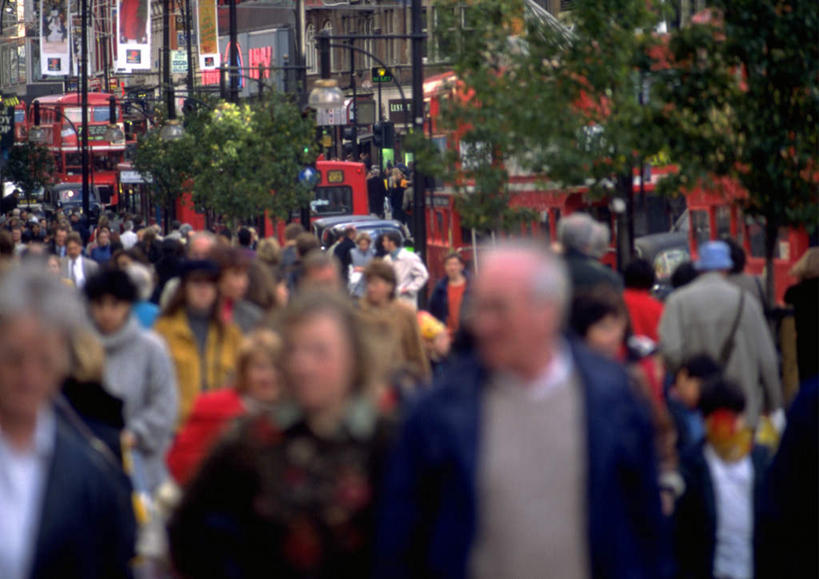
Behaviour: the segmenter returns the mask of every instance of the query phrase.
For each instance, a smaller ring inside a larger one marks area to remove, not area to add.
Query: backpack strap
[[[740,289],[740,299],[735,318],[728,336],[721,350],[719,360],[724,369],[731,356],[735,346],[735,339],[738,329],[744,304],[745,294],[745,290]]]

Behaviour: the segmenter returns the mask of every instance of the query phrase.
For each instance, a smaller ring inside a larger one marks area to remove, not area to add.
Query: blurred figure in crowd
[[[403,247],[402,236],[396,230],[389,230],[381,236],[382,242],[387,254],[384,258],[385,262],[390,264],[394,267],[397,281],[396,290],[397,299],[417,310],[417,301],[419,292],[424,288],[429,278],[428,270],[417,254]]]
[[[700,443],[691,453],[683,457],[682,465],[686,486],[675,513],[675,546],[679,578],[724,577],[747,579],[754,577],[754,539],[755,517],[760,505],[761,491],[768,459],[767,449],[753,445],[753,431],[745,422],[743,415],[745,400],[743,389],[729,380],[718,378],[704,385],[700,400],[700,408],[706,424],[706,440]]]
[[[301,273],[298,288],[299,293],[321,290],[331,292],[342,292],[344,288],[342,282],[340,263],[336,257],[319,249],[312,249],[303,259],[301,265]]]
[[[225,324],[218,314],[218,288],[219,268],[213,261],[189,261],[183,268],[181,282],[174,297],[156,321],[155,329],[165,340],[174,363],[179,391],[179,408],[177,425],[184,424],[197,395],[201,392],[223,387],[233,379],[237,352],[241,339],[241,332],[235,324]]]
[[[446,325],[450,337],[454,337],[460,327],[464,305],[469,291],[469,279],[465,272],[465,263],[459,253],[450,253],[444,259],[443,263],[446,276],[439,281],[433,290],[429,304],[429,312]]]
[[[573,291],[578,292],[603,284],[608,285],[616,290],[622,290],[622,281],[617,273],[600,263],[599,259],[605,252],[608,246],[609,232],[607,226],[597,222],[590,215],[578,212],[562,218],[558,224],[558,237],[568,269]]]
[[[621,366],[560,337],[571,285],[562,262],[537,247],[510,245],[488,249],[473,287],[471,323],[478,355],[455,364],[409,411],[386,480],[384,508],[380,522],[378,577],[542,577],[546,569],[554,577],[663,577],[667,566],[650,419],[630,393],[627,377]]]
[[[177,413],[178,395],[172,363],[164,343],[154,333],[145,331],[132,314],[132,305],[136,299],[136,288],[127,273],[117,270],[105,270],[89,279],[84,288],[92,320],[105,350],[105,371],[103,385],[106,390],[123,401],[126,427],[122,435],[123,445],[138,452],[142,456],[147,490],[152,492],[168,476],[163,459],[171,440]]]
[[[655,284],[655,273],[650,263],[644,259],[635,258],[630,261],[626,267],[624,273],[625,288],[623,296],[628,312],[633,334],[647,337],[655,342],[659,342],[658,329],[660,320],[662,316],[663,304],[651,295],[651,291]]]
[[[137,262],[133,262],[126,266],[123,271],[125,271],[136,288],[137,296],[132,308],[134,315],[144,329],[151,329],[153,326],[160,312],[159,307],[150,301],[154,288],[154,282],[151,270],[146,266]]]
[[[767,308],[766,294],[764,290],[762,282],[759,277],[745,273],[746,257],[746,253],[743,247],[736,241],[732,238],[726,238],[722,240],[728,245],[732,262],[732,266],[726,278],[731,283],[745,290],[748,294],[756,299],[763,311]]]
[[[372,246],[372,240],[369,234],[362,232],[357,235],[355,239],[356,247],[350,250],[351,266],[351,270],[348,277],[348,288],[352,296],[357,299],[361,298],[365,294],[366,286],[366,282],[364,279],[364,271],[366,267],[375,257],[375,250]]]
[[[280,373],[281,340],[273,331],[261,329],[253,332],[243,340],[237,355],[237,373],[235,382],[229,387],[203,393],[197,397],[189,418],[176,437],[167,457],[168,466],[176,482],[184,486],[195,473],[200,463],[231,420],[245,413],[270,412],[280,395],[282,387]]]
[[[814,247],[808,249],[791,270],[790,275],[794,277],[799,281],[787,290],[784,297],[785,302],[794,308],[796,325],[797,361],[800,382],[805,382],[819,375],[819,248]]]
[[[683,360],[700,353],[707,353],[723,367],[725,375],[741,385],[745,392],[747,422],[754,430],[763,411],[771,412],[780,432],[784,424],[784,414],[782,410],[782,392],[778,372],[778,363],[772,339],[759,303],[727,281],[726,276],[732,265],[728,246],[722,240],[701,244],[697,270],[702,273],[689,285],[672,293],[666,302],[659,330],[664,356],[671,370],[676,370]]]
[[[61,272],[63,277],[70,279],[77,288],[82,289],[85,284],[87,279],[99,271],[99,265],[94,261],[88,258],[83,257],[82,252],[83,248],[82,239],[78,233],[73,232],[67,237],[66,246],[66,257],[62,259]]]
[[[84,326],[83,308],[76,293],[46,272],[26,269],[4,276],[0,289],[0,451],[0,576],[9,579],[24,579],[28,577],[121,578],[130,577],[129,563],[135,546],[135,524],[127,480],[118,465],[110,463],[69,421],[65,413],[55,410],[54,399],[63,380],[69,374],[70,360],[67,342],[71,334]]]
[[[443,324],[429,312],[420,310],[417,313],[419,328],[425,351],[431,367],[433,377],[439,376],[443,373],[451,351],[452,342],[449,331]]]
[[[699,409],[699,405],[703,384],[721,375],[721,368],[708,354],[700,354],[685,360],[677,370],[669,392],[668,401],[669,411],[674,421],[677,434],[677,444],[678,454],[682,455],[695,446],[704,438],[705,430],[702,415]]]
[[[754,539],[757,550],[757,576],[763,579],[772,578],[784,578],[819,577],[819,564],[816,547],[819,542],[819,481],[819,437],[819,378],[815,377],[803,383],[788,412],[786,428],[766,477],[761,511],[758,520],[758,528],[754,529]]]
[[[364,335],[348,300],[336,294],[303,294],[294,299],[281,318],[286,391],[289,399],[284,401],[273,419],[267,414],[248,419],[227,435],[208,457],[192,481],[170,525],[170,545],[176,572],[182,577],[370,577],[375,534],[373,513],[389,431],[387,424],[379,418],[370,399],[369,361]]]
[[[248,272],[251,258],[246,252],[238,248],[223,246],[217,246],[211,253],[211,258],[219,265],[220,273],[218,282],[219,298],[219,314],[224,324],[235,323],[244,334],[249,333],[259,324],[263,316],[263,311],[259,306],[245,299],[249,284],[249,276]]]
[[[693,281],[697,277],[699,273],[692,262],[686,261],[677,266],[672,274],[670,281],[673,290],[679,289]]]
[[[396,299],[397,278],[393,266],[380,259],[373,259],[364,270],[366,286],[365,296],[359,302],[359,312],[368,334],[373,340],[377,349],[375,358],[372,363],[383,369],[384,375],[389,376],[403,369],[408,369],[422,380],[428,380],[430,376],[430,365],[423,346],[415,311],[404,303]]]

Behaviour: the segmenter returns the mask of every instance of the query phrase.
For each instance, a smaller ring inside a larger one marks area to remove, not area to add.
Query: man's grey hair
[[[132,231],[134,228],[134,224],[132,220],[128,220],[124,222],[124,230],[127,231]]]
[[[566,266],[562,258],[543,246],[534,242],[519,239],[510,241],[506,240],[498,244],[486,248],[486,257],[496,254],[522,254],[530,256],[535,262],[535,267],[530,282],[532,299],[541,302],[548,302],[554,304],[562,311],[567,311],[571,296],[571,284]]]
[[[558,223],[558,239],[565,250],[572,250],[594,258],[600,258],[607,250],[610,237],[609,227],[595,220],[589,214],[578,212],[562,218]]]
[[[88,323],[85,308],[78,291],[68,286],[52,274],[32,264],[27,264],[5,272],[0,283],[0,324],[22,316],[32,316],[45,326],[69,336],[79,329],[87,327]]]

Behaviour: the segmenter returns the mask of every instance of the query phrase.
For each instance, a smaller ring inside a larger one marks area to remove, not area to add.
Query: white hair
[[[125,270],[132,282],[136,287],[139,300],[146,301],[150,299],[154,289],[153,277],[151,272],[148,267],[140,263],[135,262],[128,265]]]
[[[86,311],[78,291],[69,287],[58,278],[39,267],[31,265],[24,265],[5,272],[0,283],[0,324],[22,316],[32,316],[45,326],[69,336],[79,329],[87,327],[88,323]]]
[[[566,250],[573,250],[592,257],[599,258],[607,251],[610,236],[609,227],[593,219],[589,214],[577,212],[562,218],[558,223],[558,240]]]
[[[563,260],[551,251],[536,243],[524,240],[505,240],[500,243],[486,248],[486,257],[498,256],[502,259],[511,255],[526,256],[534,260],[534,270],[530,278],[530,289],[532,298],[537,301],[548,302],[556,305],[559,310],[566,311],[571,298],[571,285],[567,269]]]

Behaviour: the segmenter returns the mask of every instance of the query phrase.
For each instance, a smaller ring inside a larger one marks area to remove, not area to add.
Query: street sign
[[[318,109],[316,113],[316,124],[320,126],[343,125],[347,125],[347,111],[343,106],[335,109]]]
[[[412,101],[409,99],[389,99],[389,119],[395,123],[403,123],[412,121],[411,110]]]
[[[384,67],[373,67],[371,73],[371,79],[372,83],[376,84],[385,83],[390,83],[394,80],[388,69]]]
[[[171,72],[175,74],[180,74],[187,73],[188,67],[187,50],[171,50]]]
[[[4,106],[0,105],[0,158],[0,162],[3,166],[8,157],[7,154],[13,146],[14,140],[15,108],[12,106]]]

